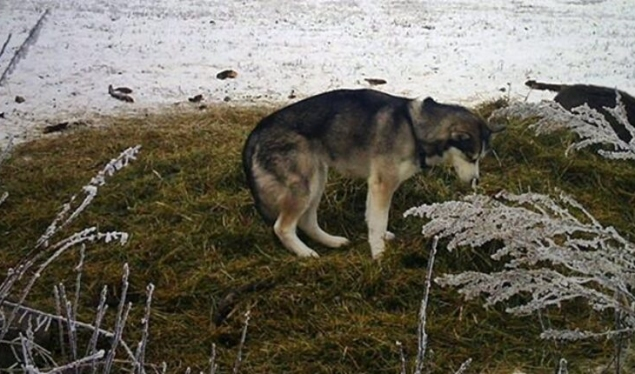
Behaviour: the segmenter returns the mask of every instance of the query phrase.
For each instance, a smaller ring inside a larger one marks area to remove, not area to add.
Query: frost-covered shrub
[[[628,121],[627,112],[618,91],[616,91],[616,108],[603,108],[614,118],[610,119],[624,127],[631,138],[628,142],[621,138],[609,119],[586,104],[568,111],[554,101],[543,101],[538,103],[514,102],[508,106],[494,111],[488,120],[496,122],[509,118],[540,118],[537,122],[530,126],[539,134],[548,133],[562,129],[568,129],[579,136],[579,140],[571,144],[567,152],[571,150],[577,150],[594,145],[602,146],[596,151],[603,157],[614,159],[626,159],[635,160],[635,126]]]
[[[475,194],[467,196],[461,201],[453,201],[424,205],[409,210],[404,214],[431,219],[422,228],[424,236],[450,239],[446,247],[451,251],[462,245],[477,248],[489,242],[496,241],[503,244],[491,257],[495,260],[505,262],[505,270],[488,274],[473,271],[436,278],[439,284],[460,286],[460,292],[470,299],[486,293],[486,305],[509,301],[512,296],[525,293],[531,298],[525,303],[508,307],[507,312],[523,315],[576,298],[583,298],[596,310],[611,309],[625,313],[625,328],[631,331],[635,328],[635,245],[624,238],[612,227],[604,227],[577,202],[563,193],[555,199],[546,195],[531,193],[517,195],[502,192],[493,197]],[[594,336],[592,332],[549,331],[543,335],[560,338]]]
[[[113,159],[82,188],[83,199],[76,195],[63,205],[56,217],[35,244],[30,254],[14,267],[8,270],[5,278],[0,285],[0,371],[33,373],[109,373],[114,372],[149,373],[166,373],[168,368],[165,362],[160,365],[147,364],[145,359],[149,334],[150,315],[154,286],[150,283],[146,289],[146,302],[141,323],[141,339],[133,345],[123,335],[132,306],[127,300],[129,269],[127,264],[123,265],[121,286],[117,293],[119,300],[110,326],[105,326],[107,310],[107,287],[103,286],[92,322],[80,321],[77,310],[82,291],[82,275],[87,244],[98,242],[126,245],[129,235],[124,232],[99,232],[96,227],[90,227],[61,239],[57,239],[58,234],[84,211],[96,197],[100,187],[104,185],[110,177],[136,159],[141,147],[137,146],[126,149],[117,158]],[[76,278],[72,293],[61,283],[54,286],[52,292],[56,307],[54,311],[45,311],[28,306],[28,296],[32,288],[49,265],[65,253],[73,250],[79,251],[79,262],[73,268],[76,273]],[[233,373],[239,373],[243,358],[242,351],[246,338],[250,314],[246,312],[238,353],[233,366]],[[217,371],[215,345],[212,347],[208,373],[213,374]],[[46,349],[46,345],[56,346],[62,351],[55,357]],[[0,152],[0,163],[9,154]],[[107,349],[97,349],[105,344]],[[191,373],[190,367],[184,373]]]
[[[484,294],[487,306],[504,302],[507,312],[517,315],[527,315],[575,299],[583,299],[596,311],[612,310],[618,317],[619,323],[602,331],[583,331],[576,329],[550,329],[541,333],[543,338],[570,340],[604,336],[611,337],[632,334],[635,328],[635,246],[612,227],[604,227],[576,200],[562,193],[556,198],[536,193],[514,194],[502,192],[493,197],[477,194],[466,196],[463,200],[428,204],[408,210],[404,215],[422,217],[430,220],[421,228],[424,236],[448,240],[448,250],[464,247],[478,248],[489,242],[501,243],[491,258],[504,264],[504,270],[488,273],[473,271],[441,276],[434,280],[444,286],[456,286],[467,300]],[[522,294],[523,298],[512,298]]]
[[[95,319],[88,324],[77,319],[77,306],[81,291],[81,278],[86,244],[98,242],[126,244],[129,234],[122,232],[99,232],[96,227],[90,227],[61,239],[54,239],[60,230],[76,219],[80,213],[86,209],[109,177],[129,164],[138,154],[140,146],[127,149],[112,160],[83,188],[84,198],[78,203],[75,196],[63,206],[57,216],[35,244],[32,252],[17,265],[7,270],[6,276],[0,285],[0,346],[4,355],[9,351],[15,357],[13,369],[29,373],[51,372],[63,372],[80,367],[100,367],[106,374],[113,365],[117,348],[122,347],[129,357],[125,360],[137,372],[144,372],[145,341],[147,337],[148,320],[153,286],[148,286],[148,301],[146,307],[146,316],[143,321],[144,331],[142,340],[137,346],[136,352],[121,338],[131,304],[125,302],[128,283],[128,266],[124,265],[121,300],[112,329],[105,329],[101,324],[106,311],[106,288],[102,292],[100,302],[97,308]],[[56,285],[53,290],[56,307],[54,313],[27,307],[27,298],[34,285],[48,266],[66,252],[75,249],[80,251],[79,263],[75,268],[77,274],[73,296],[68,295],[63,284]],[[37,338],[48,334],[47,340],[51,340],[49,329],[54,323],[58,328],[59,344],[67,362],[55,361]],[[87,347],[78,347],[78,333],[81,329],[92,334]],[[108,352],[96,349],[99,338],[107,338],[112,343]],[[0,161],[8,155],[3,153]]]

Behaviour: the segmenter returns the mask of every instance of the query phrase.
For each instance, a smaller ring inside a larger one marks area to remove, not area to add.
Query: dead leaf
[[[203,100],[203,96],[202,94],[198,94],[193,97],[188,98],[188,101],[193,103],[197,103],[202,101]]]
[[[236,71],[229,69],[228,70],[224,70],[220,72],[216,75],[217,78],[222,80],[230,78],[231,79],[232,79],[236,78],[238,74]]]
[[[365,81],[369,83],[371,86],[382,85],[387,83],[387,81],[383,79],[377,78],[365,78]]]

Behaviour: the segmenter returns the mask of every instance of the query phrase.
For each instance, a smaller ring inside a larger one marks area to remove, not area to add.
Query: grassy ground
[[[423,221],[400,217],[405,209],[419,204],[454,199],[471,192],[442,167],[419,175],[403,185],[395,197],[390,227],[397,235],[381,264],[371,261],[364,223],[365,184],[332,176],[321,209],[321,221],[328,232],[347,235],[354,243],[346,249],[330,250],[313,244],[322,258],[300,261],[282,248],[256,214],[242,174],[240,154],[245,137],[258,120],[272,109],[220,106],[189,114],[171,113],[140,118],[113,118],[107,128],[82,130],[21,145],[0,169],[0,184],[11,196],[0,209],[0,269],[3,273],[27,254],[59,210],[107,161],[129,146],[142,144],[140,158],[108,181],[86,213],[63,233],[68,234],[88,226],[129,232],[132,240],[125,246],[99,244],[87,247],[79,317],[90,322],[102,285],[111,287],[109,317],[115,311],[123,263],[131,265],[130,301],[135,304],[125,335],[130,343],[140,337],[139,321],[143,312],[145,287],[151,281],[156,287],[151,318],[148,362],[168,362],[170,372],[182,372],[187,365],[205,371],[212,343],[218,345],[217,361],[225,373],[231,369],[238,350],[244,311],[252,310],[242,369],[243,373],[397,373],[400,369],[399,350],[394,341],[401,341],[409,359],[416,355],[417,316],[430,243],[418,233]],[[597,316],[581,302],[568,305],[540,317],[513,318],[505,314],[503,308],[483,309],[478,301],[464,302],[454,290],[433,286],[428,318],[429,348],[428,368],[438,373],[452,372],[467,358],[474,358],[471,372],[508,373],[519,367],[533,373],[551,373],[560,357],[568,358],[572,372],[582,372],[591,362],[606,362],[612,353],[611,342],[599,341],[564,344],[538,340],[542,322],[557,327],[593,328],[611,321],[610,316]],[[569,134],[535,137],[525,123],[515,122],[493,142],[499,159],[489,156],[483,166],[482,193],[495,193],[502,189],[551,193],[558,188],[576,197],[603,225],[612,225],[629,237],[634,237],[635,164],[602,159],[587,151],[564,157],[564,151],[573,138]],[[29,297],[29,304],[53,310],[52,286],[60,281],[73,290],[78,252],[73,250],[52,264]],[[487,250],[448,252],[442,249],[438,254],[435,273],[494,269]],[[480,109],[487,115],[487,104]]]

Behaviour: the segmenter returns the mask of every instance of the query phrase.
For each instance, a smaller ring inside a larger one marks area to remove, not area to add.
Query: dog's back
[[[371,118],[383,108],[390,106],[397,107],[401,105],[406,112],[407,99],[372,90],[349,90],[343,89],[323,93],[297,102],[281,109],[271,114],[260,121],[253,131],[252,136],[258,136],[264,129],[268,132],[275,131],[294,132],[311,139],[321,139],[326,136],[339,135],[344,129],[333,129],[341,123],[368,123]],[[364,137],[367,132],[359,130],[358,136]],[[344,130],[349,130],[353,127],[348,125]]]
[[[569,111],[574,108],[586,104],[591,108],[596,110],[604,116],[609,122],[620,139],[626,142],[630,141],[632,137],[628,130],[603,108],[614,108],[616,105],[616,89],[607,87],[591,85],[576,84],[572,85],[553,84],[537,82],[533,80],[529,80],[525,84],[529,87],[540,90],[548,90],[558,92],[553,101],[558,102],[561,106]],[[622,102],[626,109],[628,122],[635,127],[635,99],[629,94],[621,90],[617,90],[620,94]]]

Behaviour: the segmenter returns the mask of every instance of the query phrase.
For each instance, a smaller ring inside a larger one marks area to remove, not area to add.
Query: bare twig
[[[101,323],[108,307],[106,304],[107,296],[107,286],[104,286],[101,291],[99,304],[97,308],[97,312],[95,317],[94,328],[93,333],[89,342],[86,354],[91,354],[95,352],[98,340]],[[94,361],[91,365],[91,373],[96,373],[97,368]]]
[[[29,323],[29,325],[26,332],[27,334],[26,338],[22,333],[19,334],[22,350],[23,366],[25,371],[29,372],[34,365],[34,361],[32,353],[33,349],[32,348],[32,342],[34,341],[33,336],[33,332],[31,327]]]
[[[73,312],[73,307],[68,299],[65,288],[63,284],[59,284],[58,288],[61,298],[62,304],[64,307],[65,314],[68,331],[68,340],[70,348],[71,357],[74,362],[78,359],[77,354],[77,344],[76,321],[76,317]],[[78,374],[78,368],[75,368],[75,369]]]
[[[15,303],[4,301],[3,305],[21,310],[36,315],[40,315],[50,319],[53,321],[61,321],[65,322],[67,318],[57,315],[50,314],[39,310],[31,308]],[[75,323],[77,327],[79,327],[93,331],[97,330],[99,334],[105,337],[111,338],[115,338],[115,333],[110,331],[105,330],[83,322],[76,321]],[[126,352],[128,356],[131,360],[135,360],[135,355],[127,344],[122,340],[118,343],[120,343]]]
[[[101,350],[89,356],[84,357],[76,360],[70,363],[55,368],[43,374],[47,374],[64,373],[68,372],[69,369],[73,369],[77,370],[81,366],[86,363],[91,362],[93,363],[103,358],[105,353],[103,350]]]
[[[432,246],[429,256],[425,283],[424,288],[424,295],[422,299],[419,314],[418,339],[418,349],[415,366],[415,374],[421,374],[423,369],[426,347],[427,349],[427,334],[425,329],[427,320],[427,308],[431,284],[434,261],[437,251],[438,237],[434,236]]]
[[[4,54],[5,50],[11,39],[12,35],[13,34],[9,33],[6,40],[3,45],[1,49],[0,50],[0,57]]]
[[[615,366],[615,374],[621,374],[622,362],[622,358],[625,347],[625,334],[618,333],[613,336],[614,341],[615,359],[614,358]],[[620,331],[624,327],[629,327],[623,323],[624,313],[621,311],[617,310],[614,312],[615,324],[615,331]],[[619,298],[619,294],[620,293],[616,292],[616,298]]]
[[[57,321],[58,327],[58,335],[59,343],[61,350],[62,357],[66,357],[66,346],[64,343],[64,321],[60,319]],[[62,316],[62,311],[61,306],[62,304],[60,292],[57,285],[53,287],[56,313],[58,316]]]
[[[47,8],[30,31],[27,37],[15,53],[8,65],[0,77],[0,86],[2,85],[8,76],[15,68],[20,59],[25,57],[28,51],[29,46],[35,43],[38,37],[41,28],[46,17],[49,13],[49,9]]]
[[[153,291],[154,291],[154,285],[149,283],[146,289],[147,297],[144,317],[142,321],[143,327],[143,331],[141,340],[138,344],[136,355],[135,369],[134,372],[140,374],[144,374],[144,367],[146,347],[149,334],[149,324]]]
[[[73,303],[73,314],[76,318],[77,314],[77,309],[79,302],[80,293],[81,287],[81,280],[83,268],[86,247],[83,243],[80,250],[80,257],[79,262],[76,268],[77,274],[75,288],[75,293]]]
[[[462,374],[466,372],[472,362],[472,358],[470,358],[463,362],[462,364],[459,368],[455,373],[456,374]]]
[[[29,342],[30,348],[33,352],[33,357],[35,360],[35,354],[39,356],[43,361],[49,363],[50,365],[57,366],[51,355],[51,352],[32,340]],[[18,361],[22,361],[21,355],[23,342],[22,341],[23,335],[19,333],[19,336],[10,341],[4,340],[0,341],[1,344],[10,347],[13,356]],[[11,367],[3,368],[1,372],[21,372],[21,370],[17,368],[18,363],[14,363]],[[39,331],[38,327],[34,328],[27,326],[27,340],[30,336],[34,336],[33,332],[30,335],[28,329],[30,328],[34,331]]]
[[[131,303],[126,304],[126,298],[129,284],[128,280],[129,274],[129,267],[127,263],[124,266],[124,273],[122,277],[122,285],[120,297],[121,299],[118,307],[115,326],[115,333],[112,342],[111,348],[107,355],[103,373],[105,374],[109,374],[116,354],[117,347],[120,342],[123,329],[126,323],[127,317],[131,307]]]
[[[216,345],[214,344],[212,344],[211,353],[209,361],[210,365],[210,369],[209,374],[216,374],[217,366],[215,359],[216,361]]]
[[[401,369],[400,374],[407,374],[406,365],[406,361],[403,345],[400,341],[396,341],[396,344],[399,349],[401,365]]]
[[[250,310],[248,309],[245,313],[245,319],[243,328],[241,338],[238,349],[238,353],[235,361],[233,370],[233,374],[238,374],[240,367],[242,363],[242,353],[243,349],[246,339],[247,333],[250,317]]]

